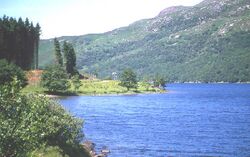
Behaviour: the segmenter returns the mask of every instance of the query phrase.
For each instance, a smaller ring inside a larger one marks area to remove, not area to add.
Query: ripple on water
[[[110,157],[115,157],[119,156],[126,157],[155,157],[178,156],[250,156],[250,84],[171,84],[166,87],[172,92],[161,94],[154,94],[126,96],[88,96],[70,97],[60,100],[64,107],[77,116],[85,119],[84,131],[87,138],[93,141],[97,144],[97,149],[107,145],[111,150]]]

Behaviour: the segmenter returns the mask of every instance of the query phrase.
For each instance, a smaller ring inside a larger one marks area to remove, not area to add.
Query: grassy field
[[[22,89],[22,93],[28,94],[29,93],[36,93],[40,94],[45,93],[46,89],[45,89],[38,84],[34,85],[35,84],[31,85],[28,85],[24,88]]]
[[[76,91],[74,90],[72,86],[71,87],[68,92],[71,93],[75,93],[78,95],[91,95],[110,94],[127,94],[146,93],[158,93],[165,92],[165,91],[158,88],[154,88],[152,87],[148,84],[144,82],[139,82],[138,84],[138,88],[136,89],[130,89],[128,92],[126,88],[119,85],[119,81],[111,80],[81,80],[81,87]],[[29,85],[25,87],[22,91],[24,93],[38,93],[42,94],[46,92],[46,89],[43,88],[38,84],[34,85]]]
[[[153,88],[146,84],[141,82],[138,83],[138,88],[136,89],[132,89],[128,91],[127,90],[126,88],[119,85],[119,81],[111,80],[83,80],[81,81],[82,85],[78,91],[77,92],[77,93],[84,94],[127,94],[138,93],[157,92],[163,92],[163,91],[157,88]],[[73,91],[72,88],[71,90]]]

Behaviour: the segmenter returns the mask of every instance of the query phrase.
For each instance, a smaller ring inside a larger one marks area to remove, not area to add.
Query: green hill
[[[116,29],[112,31],[101,34],[92,34],[80,36],[74,36],[60,37],[59,40],[67,40],[74,44],[77,54],[77,68],[89,73],[97,73],[101,77],[105,77],[110,76],[112,72],[120,73],[124,68],[129,67],[133,68],[141,77],[148,77],[153,76],[158,73],[164,75],[171,81],[176,81],[183,82],[190,81],[213,82],[225,81],[226,82],[245,82],[250,81],[250,0],[206,0],[201,3],[192,7],[177,6],[168,8],[160,12],[160,14],[154,18],[141,20],[134,23],[126,27]],[[53,61],[53,40],[41,40],[39,51],[39,62],[41,67]]]

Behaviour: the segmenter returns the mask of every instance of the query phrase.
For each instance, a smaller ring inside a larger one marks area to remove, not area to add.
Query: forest
[[[74,44],[77,59],[76,64],[77,69],[83,72],[97,74],[101,78],[109,77],[114,72],[121,74],[122,70],[129,67],[135,71],[140,79],[151,78],[157,74],[162,74],[171,82],[250,82],[250,43],[250,8],[249,0],[231,0],[224,3],[221,1],[212,1],[208,0],[198,5],[190,7],[185,7],[181,6],[163,10],[159,15],[153,18],[137,21],[125,27],[118,28],[112,31],[100,34],[91,34],[79,36],[63,36],[57,39],[62,41],[65,40]],[[39,65],[41,68],[53,61],[53,57],[51,53],[53,49],[53,41],[50,39],[40,41],[39,54]]]
[[[0,59],[5,59],[19,66],[23,69],[26,70],[33,69],[37,69],[38,67],[38,52],[39,38],[41,31],[41,29],[38,23],[34,26],[33,22],[30,22],[28,18],[27,17],[24,21],[21,17],[17,21],[15,18],[4,15],[0,20]]]

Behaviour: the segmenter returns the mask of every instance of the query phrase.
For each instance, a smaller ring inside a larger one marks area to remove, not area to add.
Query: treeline
[[[14,18],[4,15],[0,20],[0,59],[5,59],[9,61],[14,63],[19,66],[23,69],[27,70],[28,69],[36,69],[38,66],[38,46],[41,29],[38,23],[37,23],[35,27],[32,22],[31,23],[27,17],[24,21],[21,17],[17,20]]]
[[[74,48],[72,44],[65,41],[63,43],[61,49],[61,45],[57,38],[54,38],[54,50],[55,60],[54,64],[52,64],[48,66],[44,69],[43,73],[41,76],[41,80],[40,85],[44,88],[48,90],[47,93],[51,94],[64,95],[68,95],[73,94],[69,92],[70,86],[74,87],[75,91],[81,86],[81,85],[80,79],[79,81],[80,75],[76,68],[76,56]],[[71,79],[71,83],[69,82],[69,78]]]
[[[79,74],[76,68],[76,56],[74,48],[72,44],[68,42],[64,41],[61,50],[61,46],[60,43],[57,38],[54,38],[54,43],[55,59],[55,63],[62,67],[65,67],[66,72],[70,75],[70,77],[74,75]]]

